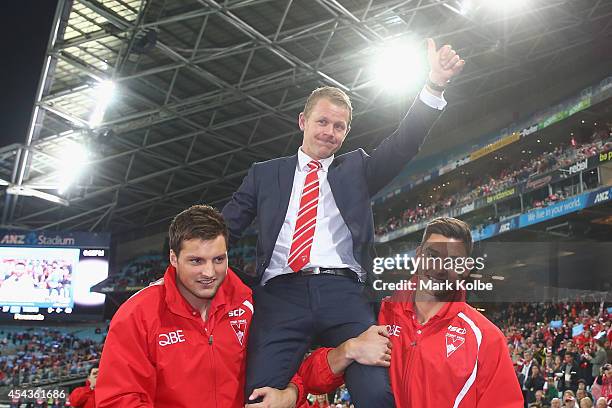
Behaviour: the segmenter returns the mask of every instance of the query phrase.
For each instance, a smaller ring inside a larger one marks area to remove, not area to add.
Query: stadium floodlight
[[[462,15],[466,15],[473,10],[474,5],[472,0],[462,0],[460,4],[459,13]]]
[[[375,55],[373,63],[373,71],[374,77],[377,83],[386,90],[395,93],[401,93],[406,92],[419,85],[424,81],[426,74],[426,57],[423,51],[423,47],[419,47],[415,41],[397,41],[381,47]]]
[[[116,88],[115,82],[109,80],[105,80],[98,83],[94,88],[93,97],[96,103],[96,104],[89,119],[89,124],[90,128],[96,128],[101,124],[105,113],[114,95]]]
[[[70,205],[68,201],[60,197],[44,192],[24,186],[11,185],[7,188],[6,193],[14,195],[35,197],[66,206]]]
[[[85,167],[88,159],[88,152],[83,145],[75,142],[71,142],[64,145],[60,154],[59,170],[58,193],[63,195],[78,177]]]

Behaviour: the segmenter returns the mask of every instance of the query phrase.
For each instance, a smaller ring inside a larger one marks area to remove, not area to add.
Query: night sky
[[[0,62],[0,80],[2,84],[0,94],[0,147],[15,142],[24,142],[34,102],[36,90],[43,64],[44,55],[50,33],[57,0],[11,0],[2,2],[0,9],[0,46],[2,50]]]

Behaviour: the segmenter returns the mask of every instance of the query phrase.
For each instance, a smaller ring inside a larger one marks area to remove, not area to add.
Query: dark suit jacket
[[[327,178],[338,208],[352,236],[354,257],[366,272],[371,272],[374,254],[374,221],[370,202],[372,196],[388,184],[417,153],[424,139],[440,114],[439,110],[429,107],[417,98],[395,132],[387,138],[369,155],[362,148],[335,157],[329,169]],[[253,164],[239,189],[225,206],[222,212],[230,232],[230,246],[240,238],[243,232],[256,218],[258,234],[256,255],[257,259],[255,282],[259,282],[270,261],[277,238],[285,218],[290,198],[298,155],[294,155]]]

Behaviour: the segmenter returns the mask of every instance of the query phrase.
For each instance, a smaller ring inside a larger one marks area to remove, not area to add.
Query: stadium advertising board
[[[485,200],[487,204],[491,204],[498,201],[514,196],[517,194],[517,190],[516,186],[511,188],[507,189],[492,195],[488,196],[487,196]]]
[[[515,132],[499,140],[483,147],[470,154],[470,160],[472,161],[482,157],[491,153],[519,140],[521,136],[519,132]]]
[[[596,157],[596,159],[597,165],[608,162],[608,161],[612,161],[612,149],[608,149],[610,150],[600,152]]]

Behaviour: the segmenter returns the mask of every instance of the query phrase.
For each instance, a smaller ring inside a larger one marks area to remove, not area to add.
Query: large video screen
[[[32,232],[0,231],[0,320],[23,320],[27,321],[46,320],[77,320],[86,321],[102,319],[106,295],[90,291],[93,286],[107,278],[109,267],[109,237],[105,234],[72,233],[56,234],[50,237],[44,233]]]

